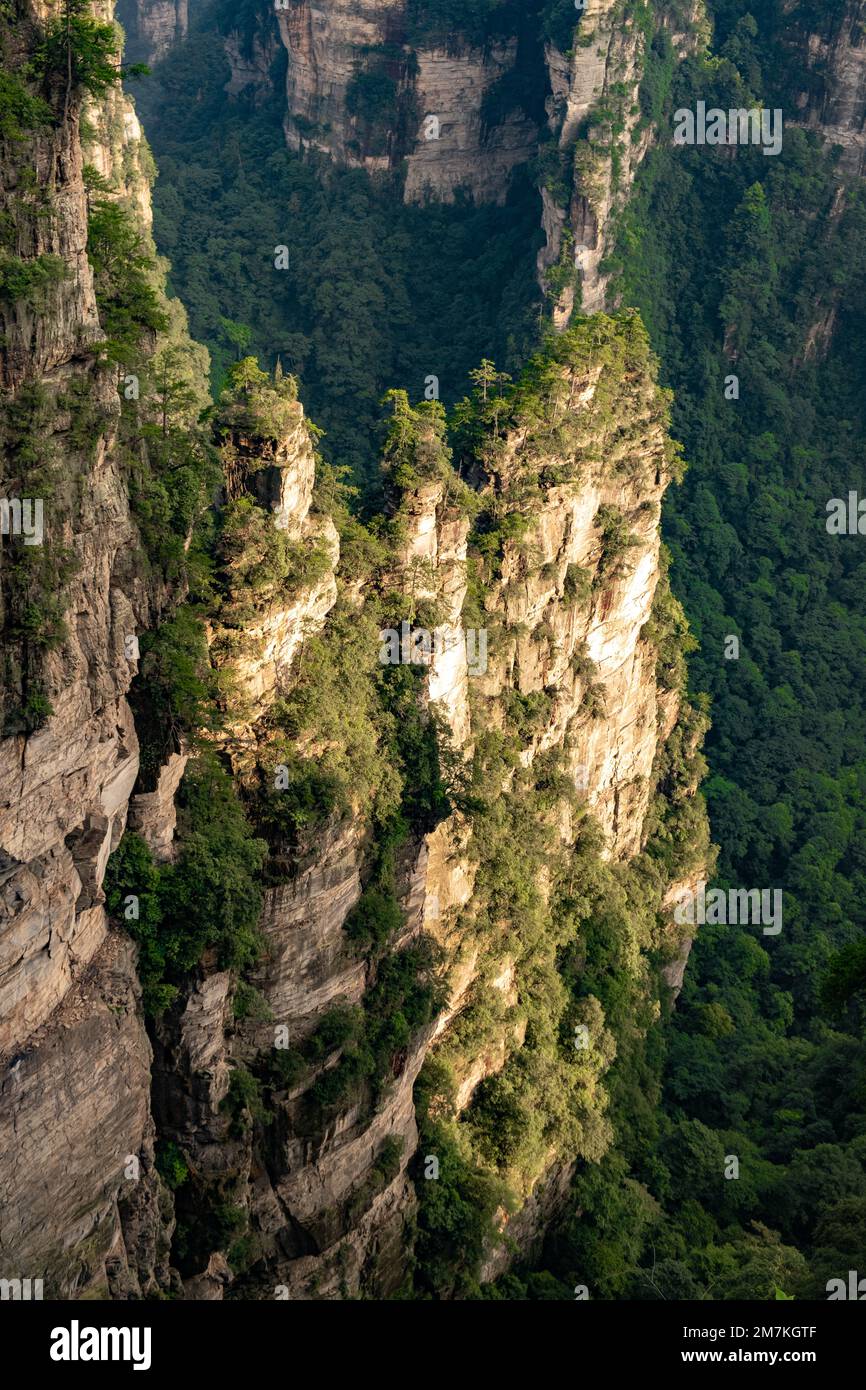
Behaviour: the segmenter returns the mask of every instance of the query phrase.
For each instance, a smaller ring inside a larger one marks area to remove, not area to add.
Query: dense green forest
[[[137,89],[137,99],[160,172],[154,200],[154,233],[160,252],[171,261],[170,285],[187,307],[193,336],[210,348],[217,391],[231,363],[250,351],[268,368],[279,358],[284,369],[297,376],[308,413],[325,432],[322,452],[368,481],[377,475],[376,425],[384,391],[401,386],[417,399],[436,391],[450,405],[466,394],[469,371],[485,356],[495,358],[502,371],[516,369],[539,331],[539,296],[534,277],[535,254],[542,241],[539,194],[528,174],[516,179],[507,206],[403,206],[395,178],[373,182],[363,170],[333,169],[327,160],[287,151],[283,131],[285,50],[275,57],[266,96],[253,87],[228,103],[223,88],[231,74],[220,29],[237,28],[237,15],[216,5],[201,14],[198,27]],[[253,8],[248,39],[256,28]]]
[[[642,1055],[619,1056],[613,1070],[618,1149],[577,1175],[571,1213],[548,1241],[543,1274],[500,1282],[499,1296],[570,1297],[579,1283],[608,1298],[824,1298],[827,1278],[866,1262],[866,1083],[863,873],[866,824],[866,570],[857,537],[827,534],[827,502],[864,489],[866,212],[862,185],[848,186],[840,204],[834,154],[815,136],[789,127],[777,160],[748,149],[658,148],[647,159],[622,225],[613,266],[623,301],[639,306],[675,397],[673,425],[690,465],[684,483],[667,498],[664,522],[672,557],[671,581],[700,645],[689,661],[692,687],[712,696],[706,795],[719,858],[718,884],[783,889],[784,926],[776,939],[751,926],[703,926],[670,1024]],[[732,3],[714,7],[717,26],[712,65],[694,59],[680,70],[669,106],[778,104],[785,96],[784,31],[774,7]],[[739,1161],[738,1179],[719,1180],[729,1155]]]
[[[599,1164],[579,1162],[569,1206],[533,1268],[518,1268],[476,1297],[570,1299],[578,1285],[609,1299],[823,1297],[827,1277],[866,1264],[866,1072],[862,887],[866,886],[866,572],[857,537],[827,534],[827,500],[865,489],[863,446],[866,429],[866,207],[862,187],[849,185],[840,201],[836,156],[814,135],[790,127],[778,159],[753,149],[676,148],[662,141],[647,156],[620,224],[611,268],[620,302],[638,307],[675,398],[672,432],[684,445],[689,471],[664,506],[673,585],[700,645],[690,660],[691,688],[711,696],[707,795],[721,885],[783,889],[785,926],[775,939],[754,927],[704,926],[695,942],[680,1000],[645,1040],[623,1034],[610,1076],[616,1145]],[[506,207],[404,207],[393,185],[287,153],[281,130],[281,100],[225,102],[226,65],[220,34],[203,28],[159,66],[140,102],[159,168],[154,230],[195,333],[211,350],[217,384],[247,351],[298,375],[302,400],[325,431],[324,453],[369,480],[377,453],[378,401],[386,387],[403,387],[417,399],[433,374],[449,407],[465,393],[468,372],[484,357],[514,373],[539,332],[539,296],[533,277],[540,207],[531,169],[518,176]],[[794,81],[777,4],[719,0],[712,58],[693,57],[679,67],[663,115],[701,99],[718,106],[783,105]],[[448,1221],[453,1248],[477,1251],[489,1194],[455,1160]],[[600,948],[592,969],[593,988],[611,1018],[617,1013],[618,975]],[[421,1256],[430,1269],[445,1257],[422,1217]],[[558,34],[566,20],[552,5],[544,22]],[[284,246],[288,268],[262,273]],[[486,24],[484,5],[473,7],[472,23]],[[721,1177],[732,1158],[739,1176]]]

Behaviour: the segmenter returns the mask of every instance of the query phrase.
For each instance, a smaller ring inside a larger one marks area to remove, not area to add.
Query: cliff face
[[[134,115],[121,96],[112,93],[98,120],[86,156],[80,139],[78,104],[72,103],[66,122],[3,142],[3,217],[14,230],[7,242],[7,262],[57,268],[40,292],[3,298],[4,496],[42,496],[45,532],[42,545],[22,553],[22,541],[4,538],[2,575],[5,663],[0,761],[3,904],[0,928],[0,1049],[4,1058],[0,1118],[1,1273],[14,1277],[38,1268],[57,1295],[84,1288],[149,1290],[165,1272],[166,1242],[157,1249],[157,1198],[149,1104],[150,1047],[141,1017],[132,943],[108,928],[101,885],[108,855],[120,839],[138,769],[138,740],[125,696],[135,670],[128,639],[149,623],[162,597],[159,584],[144,577],[131,558],[140,546],[117,438],[119,408],[116,369],[101,365],[94,346],[103,337],[87,253],[87,199],[82,172],[85,159],[107,171],[125,169],[131,203],[140,196],[139,134]],[[33,36],[27,14],[15,34],[5,33],[4,58],[14,71]],[[129,1268],[123,1224],[135,1211],[139,1265]]]
[[[458,31],[428,22],[405,0],[385,4],[382,0],[279,0],[225,33],[224,43],[231,74],[226,90],[230,97],[245,97],[272,84],[275,56],[285,51],[285,136],[290,149],[321,151],[337,161],[374,172],[400,171],[406,201],[453,201],[460,189],[481,202],[504,202],[513,168],[534,158],[544,117],[545,71],[536,15],[517,11],[511,25],[490,33]],[[127,0],[120,13],[132,37],[130,55],[156,61],[186,33],[186,11],[171,0]]]
[[[378,171],[396,167],[406,159],[405,199],[422,201],[427,197],[449,202],[461,186],[481,201],[503,201],[512,167],[532,157],[538,132],[532,118],[516,104],[490,112],[491,99],[520,62],[531,60],[516,35],[495,40],[481,47],[458,33],[440,40],[412,35],[406,3],[384,5],[373,0],[351,0],[335,6],[302,1],[277,11],[280,39],[287,52],[285,135],[291,148],[318,148],[343,162]]]
[[[361,736],[365,763],[382,757],[366,741],[376,718],[366,703],[381,677],[381,637],[423,629],[422,614],[435,613],[435,643],[418,660],[417,708],[441,720],[441,735],[467,775],[488,785],[488,811],[453,809],[426,833],[420,824],[397,839],[389,878],[380,880],[382,828],[372,808],[384,793],[385,768],[358,774],[348,807],[291,840],[270,835],[272,887],[265,888],[262,957],[248,977],[263,1006],[257,1019],[232,1016],[230,974],[208,966],[158,1027],[156,1114],[160,1132],[185,1154],[195,1183],[177,1197],[201,1218],[219,1196],[242,1212],[249,1245],[245,1267],[228,1269],[223,1246],[200,1250],[184,1277],[189,1296],[221,1297],[234,1281],[262,1297],[382,1296],[401,1284],[417,1199],[412,1182],[419,1136],[412,1087],[429,1057],[441,1057],[454,1081],[450,1122],[473,1132],[477,1089],[528,1049],[530,1067],[559,1067],[574,1104],[573,1115],[551,1116],[532,1156],[502,1169],[524,1201],[539,1187],[513,1234],[531,1240],[568,1178],[560,1160],[565,1125],[574,1152],[598,1159],[608,1142],[602,1078],[614,1052],[598,1006],[583,1008],[591,1054],[579,1065],[546,1054],[538,1040],[537,976],[554,970],[555,942],[570,929],[559,899],[591,815],[600,828],[601,862],[638,862],[651,831],[663,782],[671,805],[694,796],[698,728],[676,734],[688,754],[679,772],[665,771],[665,745],[678,725],[680,698],[659,638],[659,506],[676,457],[665,435],[663,400],[648,374],[645,347],[628,321],[590,320],[565,339],[539,402],[512,401],[510,423],[475,452],[473,492],[438,470],[400,474],[389,555],[363,583],[340,564],[329,518],[309,508],[313,456],[296,429],[294,451],[273,440],[265,451],[280,458],[270,502],[294,535],[327,537],[328,568],[278,601],[263,598],[249,627],[257,653],[228,656],[233,686],[250,699],[225,744],[241,783],[252,789],[279,772],[284,746],[274,732],[275,711],[338,703],[323,725],[290,721],[299,757],[337,769]],[[351,1018],[368,1046],[379,1034],[378,1001],[384,980],[433,942],[442,1001],[435,1012],[386,1049],[386,1074],[354,1079],[359,1035],[340,1040],[336,1027]],[[510,852],[511,828],[495,823],[504,803],[530,818],[523,854],[529,867],[522,921],[497,868],[497,856]],[[644,918],[632,947],[667,946],[664,899],[672,878],[643,859]],[[391,888],[396,910],[386,951],[358,942],[358,925]],[[265,1109],[232,1111],[232,1075],[255,1077]],[[358,688],[339,694],[322,662],[347,662]],[[244,486],[261,500],[262,467],[249,440]],[[496,518],[501,531],[499,554],[477,542]],[[488,1278],[505,1267],[502,1248],[487,1261]],[[687,853],[706,862],[704,829]],[[559,998],[555,972],[544,989],[545,1005]],[[383,601],[395,627],[378,632]],[[470,523],[472,492],[486,520]],[[295,500],[287,515],[273,503],[289,493]],[[436,451],[421,413],[422,445]],[[263,665],[258,652],[280,653]]]
[[[694,51],[707,35],[702,2],[678,9],[662,3],[641,9],[618,0],[588,0],[567,55],[548,43],[545,53],[549,77],[548,122],[559,157],[554,176],[542,186],[545,245],[538,253],[538,270],[543,284],[547,278],[555,293],[554,322],[559,327],[568,322],[579,286],[581,311],[591,314],[605,307],[607,282],[602,263],[613,247],[613,221],[627,200],[637,170],[654,136],[652,98],[643,85],[649,61],[657,65],[658,77],[683,54]]]
[[[157,62],[169,52],[173,45],[185,37],[188,31],[190,15],[190,0],[135,0],[134,4],[122,1],[117,7],[117,14],[125,29],[127,41],[127,53],[131,61]]]
[[[866,10],[860,0],[851,0],[820,20],[817,32],[811,27],[815,22],[814,12],[803,15],[801,6],[793,1],[784,7],[791,28],[785,36],[797,45],[802,61],[802,77],[796,97],[797,121],[820,130],[832,144],[840,145],[842,151],[841,168],[848,175],[862,175],[866,158],[866,41],[864,34]]]

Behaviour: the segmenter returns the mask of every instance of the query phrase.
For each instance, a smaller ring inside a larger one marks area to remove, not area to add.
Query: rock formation
[[[796,44],[805,61],[805,83],[796,96],[796,114],[792,113],[793,119],[820,130],[831,144],[840,145],[842,152],[841,169],[850,176],[863,174],[866,149],[866,45],[864,41],[864,6],[857,0],[853,0],[824,17],[817,32],[811,28],[816,19],[812,10],[804,20],[798,4],[785,5],[786,18],[793,27],[785,33],[788,41]]]
[[[98,304],[99,242],[86,223],[121,208],[146,246],[148,156],[132,109],[114,86],[89,95],[87,137],[81,136],[81,103],[56,79],[53,111],[16,139],[14,165],[36,171],[25,187],[4,150],[4,209],[22,272],[2,301],[7,495],[46,492],[46,541],[32,565],[19,539],[3,546],[2,918],[0,922],[0,1276],[44,1278],[50,1296],[145,1296],[172,1288],[190,1298],[387,1295],[404,1281],[416,1205],[418,1124],[413,1089],[424,1063],[439,1056],[454,1082],[453,1098],[436,1101],[459,1142],[483,1144],[478,1095],[492,1077],[540,1088],[535,1131],[515,1154],[488,1158],[525,1207],[511,1225],[516,1239],[533,1239],[576,1154],[597,1160],[609,1141],[603,1081],[615,1047],[595,998],[570,999],[556,969],[558,947],[579,937],[580,902],[602,878],[621,906],[632,970],[643,978],[649,948],[678,952],[665,909],[673,882],[706,864],[706,829],[695,792],[702,721],[681,703],[683,618],[664,581],[658,531],[661,497],[677,466],[645,336],[634,317],[580,319],[510,387],[485,385],[455,438],[455,473],[441,413],[395,402],[384,529],[366,532],[315,483],[314,446],[290,381],[246,385],[216,413],[225,522],[207,636],[225,717],[200,737],[232,776],[265,852],[259,958],[241,971],[210,943],[146,1026],[138,975],[150,988],[149,963],[105,903],[106,864],[128,826],[165,873],[176,858],[174,801],[191,750],[174,731],[155,759],[146,708],[126,698],[139,667],[138,637],[184,609],[183,569],[148,531],[145,432],[124,433],[121,400],[136,398],[110,296]],[[498,123],[491,161],[477,159],[483,96],[513,52],[506,43],[484,54],[420,49],[414,89],[461,108],[433,164],[410,154],[407,189],[446,195],[467,180],[481,197],[500,196],[506,171],[532,144],[523,118]],[[347,158],[390,159],[353,150],[341,113],[357,45],[385,43],[384,9],[354,5],[352,40],[321,46],[325,15],[303,5],[279,16],[281,36],[296,45],[294,116],[331,117]],[[406,625],[436,632],[407,684],[385,680],[381,631]],[[142,371],[164,350],[204,365],[158,285]],[[18,66],[52,12],[44,6],[4,34],[5,58]],[[670,816],[692,818],[675,864],[653,856],[653,839]],[[562,86],[569,132],[580,119],[580,90],[604,80],[575,62]],[[168,358],[149,386],[166,417]],[[556,1040],[565,1026],[585,1036],[585,1054]],[[505,871],[517,837],[526,881]],[[488,1278],[508,1262],[501,1244],[488,1251]],[[278,800],[286,760],[294,811]],[[134,922],[146,885],[129,883]],[[331,799],[307,831],[310,801]]]
[[[3,920],[0,935],[0,1044],[4,1058],[0,1115],[0,1260],[4,1275],[38,1267],[56,1296],[89,1289],[146,1292],[165,1276],[169,1226],[161,1223],[149,1099],[151,1051],[141,1014],[133,944],[108,925],[101,886],[108,856],[121,838],[138,769],[138,741],[126,694],[135,671],[128,640],[151,622],[163,598],[160,585],[146,580],[131,558],[140,543],[117,437],[119,412],[116,370],[101,363],[95,346],[103,337],[86,250],[88,198],[82,173],[85,161],[124,180],[123,197],[141,206],[141,136],[132,108],[114,91],[94,114],[93,139],[85,155],[79,133],[79,111],[5,148],[3,205],[22,263],[62,267],[39,295],[3,300],[4,497],[36,486],[45,492],[45,542],[24,572],[18,542],[3,545],[4,632],[3,737],[0,741]],[[14,35],[5,34],[20,59],[32,42],[34,15],[26,14]],[[136,1254],[131,1259],[123,1232],[127,1216],[135,1225]],[[36,171],[36,197],[26,194],[23,178],[30,166]],[[55,608],[64,587],[65,616]]]

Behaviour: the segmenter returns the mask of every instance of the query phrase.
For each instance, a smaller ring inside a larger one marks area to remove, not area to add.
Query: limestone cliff
[[[477,1138],[477,1088],[525,1053],[560,1101],[534,1098],[543,1126],[530,1153],[498,1166],[523,1202],[542,1184],[514,1231],[530,1239],[566,1179],[562,1151],[598,1158],[608,1143],[602,1076],[614,1053],[596,1000],[570,1006],[554,969],[556,948],[576,928],[563,902],[583,862],[638,863],[643,904],[630,912],[634,969],[640,974],[642,950],[667,949],[672,878],[644,849],[673,807],[689,807],[693,838],[683,837],[677,871],[707,863],[706,831],[694,792],[700,724],[681,723],[679,683],[666,648],[680,621],[667,596],[659,609],[659,504],[677,457],[665,434],[665,401],[649,377],[645,340],[632,321],[584,320],[563,339],[542,380],[476,405],[495,418],[463,459],[470,489],[444,463],[441,414],[397,406],[399,461],[393,466],[389,550],[358,572],[357,535],[343,518],[348,553],[340,557],[331,522],[312,488],[314,460],[297,425],[281,440],[232,435],[225,448],[242,486],[266,528],[277,518],[314,554],[317,537],[326,537],[326,568],[299,576],[284,595],[259,593],[243,651],[212,641],[242,708],[223,739],[237,778],[270,846],[259,961],[246,977],[257,1005],[238,1014],[231,975],[208,961],[157,1026],[156,1118],[161,1135],[184,1154],[190,1177],[177,1193],[181,1222],[200,1234],[181,1270],[189,1296],[221,1297],[234,1286],[257,1297],[381,1296],[401,1285],[414,1214],[418,1132],[412,1088],[427,1059],[439,1056],[454,1082],[450,1122]],[[432,816],[415,808],[416,785],[394,783],[394,714],[449,750],[476,791]],[[382,637],[410,638],[396,667],[416,683],[391,707]],[[227,1201],[236,1212],[244,1250],[229,1257],[209,1213]],[[588,1039],[587,1056],[574,1060],[553,1037],[570,1010]],[[329,792],[308,829],[296,806],[311,777],[326,779]],[[528,881],[520,889],[508,861],[518,820]],[[488,1278],[503,1268],[504,1247],[486,1262]],[[392,1032],[403,1012],[415,1025]]]
[[[655,135],[655,98],[644,82],[648,65],[655,65],[659,87],[668,79],[676,57],[693,50],[707,37],[702,3],[679,7],[662,3],[644,7],[617,0],[587,0],[567,54],[550,42],[545,48],[549,77],[548,122],[557,158],[550,149],[545,159],[549,172],[542,187],[545,245],[538,253],[539,276],[555,294],[554,321],[559,327],[567,322],[577,298],[583,313],[605,308],[607,281],[603,262],[613,247],[613,221],[626,202],[637,170]]]
[[[4,216],[15,227],[13,252],[32,265],[53,256],[64,272],[39,300],[4,297],[2,372],[6,395],[4,493],[47,488],[44,546],[30,572],[42,570],[47,589],[41,631],[23,625],[15,587],[22,558],[4,544],[5,677],[2,764],[3,925],[0,934],[0,982],[4,1068],[0,1122],[3,1275],[38,1267],[58,1293],[105,1279],[126,1262],[120,1212],[129,1154],[143,1161],[146,1185],[151,1183],[152,1133],[149,1110],[150,1050],[138,1006],[131,944],[109,931],[100,887],[108,854],[121,836],[138,766],[138,745],[125,694],[133,674],[124,641],[146,622],[155,597],[127,563],[138,540],[115,442],[119,409],[114,373],[99,366],[94,346],[102,335],[86,251],[87,207],[77,106],[64,122],[3,150]],[[15,35],[5,33],[5,57],[26,55],[31,14]],[[67,582],[66,618],[50,613],[61,573]],[[113,151],[100,145],[95,156],[110,168]],[[135,127],[122,135],[134,159]],[[22,182],[29,165],[36,172],[35,185]]]
[[[481,201],[504,201],[511,170],[534,155],[541,100],[528,110],[522,97],[503,100],[518,66],[530,66],[537,60],[529,27],[482,37],[419,24],[418,12],[404,2],[383,5],[382,0],[351,0],[338,4],[288,0],[275,8],[280,40],[287,55],[285,132],[290,148],[318,148],[340,161],[378,171],[400,168],[405,160],[404,196],[411,201],[430,197],[450,202],[461,187]],[[231,56],[237,90],[241,63]]]
[[[90,106],[87,136],[82,135],[83,93],[46,68],[42,96],[30,95],[19,77],[35,46],[35,25],[51,24],[53,8],[21,6],[16,26],[3,25],[3,63],[20,92],[21,127],[3,127],[4,288],[2,298],[3,496],[39,497],[45,513],[42,543],[27,549],[20,538],[4,537],[2,565],[4,648],[0,797],[3,897],[0,925],[0,1049],[4,1058],[0,1110],[0,1267],[4,1276],[39,1269],[55,1296],[81,1291],[146,1292],[167,1280],[168,1225],[158,1211],[164,1198],[153,1165],[153,1130],[149,1100],[151,1050],[143,1023],[132,943],[108,926],[102,889],[106,860],[122,835],[139,766],[139,743],[126,695],[136,670],[137,633],[152,622],[167,598],[166,579],[143,560],[142,538],[130,505],[129,465],[121,440],[118,365],[104,354],[106,332],[87,246],[95,180],[107,204],[127,210],[146,236],[148,156],[132,107],[113,86]]]
[[[794,0],[784,6],[787,43],[797,46],[802,60],[801,77],[795,97],[796,105],[794,119],[822,132],[831,143],[842,148],[841,168],[849,175],[863,174],[866,151],[866,44],[863,37],[866,12],[860,0],[852,0],[817,18],[813,10],[806,10]]]
[[[117,4],[117,14],[125,29],[127,44],[126,52],[131,61],[157,62],[171,49],[174,44],[185,37],[188,31],[190,15],[190,0],[138,0],[134,3],[125,3]]]

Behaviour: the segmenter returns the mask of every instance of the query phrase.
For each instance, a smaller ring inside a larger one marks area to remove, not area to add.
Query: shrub
[[[229,370],[226,386],[220,396],[215,419],[218,432],[225,438],[231,434],[242,434],[265,440],[278,440],[300,420],[300,409],[297,403],[297,382],[293,376],[276,376],[272,379],[267,372],[260,369],[254,356],[246,356]]]
[[[160,1175],[171,1190],[175,1191],[185,1183],[189,1176],[189,1169],[184,1156],[178,1145],[171,1140],[158,1145],[156,1153],[156,1166]]]
[[[595,580],[596,586],[607,580],[619,578],[623,571],[623,557],[629,549],[638,545],[640,541],[629,532],[627,520],[618,508],[606,505],[599,507],[594,521],[601,533],[601,554],[598,571]]]
[[[422,1156],[430,1155],[438,1158],[439,1174],[437,1181],[424,1180],[422,1162],[416,1171],[416,1189],[419,1201],[417,1246],[418,1276],[422,1287],[434,1295],[447,1297],[456,1291],[471,1292],[483,1254],[495,1232],[494,1216],[505,1195],[504,1185],[495,1177],[480,1170],[460,1145],[450,1124],[427,1121],[423,1125],[418,1153]]]
[[[215,948],[220,968],[244,969],[254,962],[260,949],[256,930],[261,904],[259,877],[265,851],[263,842],[255,838],[244,817],[229,776],[212,753],[202,753],[190,762],[179,792],[178,836],[181,849],[176,864],[156,865],[144,840],[128,831],[109,861],[105,881],[107,910],[126,925],[140,946],[139,969],[147,1012],[161,1013],[176,996],[178,983],[199,960],[207,947]],[[137,916],[126,917],[128,896],[137,899]]]
[[[141,746],[141,783],[148,788],[155,786],[157,773],[170,753],[178,750],[182,744],[194,744],[202,730],[214,731],[220,723],[215,703],[219,690],[217,677],[210,665],[205,629],[201,619],[189,606],[181,606],[171,619],[141,637],[139,670],[130,689],[129,700],[134,713]]]
[[[380,949],[396,934],[403,922],[403,914],[392,893],[374,885],[365,890],[356,905],[348,915],[344,923],[344,930],[348,938],[365,951]]]
[[[90,204],[87,251],[94,273],[94,282],[100,318],[107,334],[104,350],[109,360],[125,364],[134,361],[142,336],[167,330],[168,319],[160,304],[158,295],[151,282],[156,270],[154,259],[149,253],[130,215],[118,202],[105,198],[97,198]]]
[[[588,572],[578,564],[570,563],[567,568],[563,588],[563,597],[567,603],[582,605],[589,601],[592,590],[592,583]]]
[[[238,1065],[231,1073],[228,1090],[219,1107],[231,1115],[231,1129],[237,1135],[243,1134],[255,1120],[262,1120],[266,1113],[262,1102],[261,1083],[243,1065]]]
[[[25,303],[29,308],[40,309],[46,306],[48,289],[68,278],[69,271],[61,257],[43,253],[30,261],[6,252],[0,254],[0,301],[8,303]]]
[[[0,138],[12,141],[19,140],[29,131],[46,124],[50,119],[50,109],[42,99],[30,93],[19,75],[3,70],[0,74]]]
[[[302,835],[308,835],[325,821],[343,801],[341,784],[337,776],[314,761],[282,750],[279,755],[286,760],[277,766],[285,769],[284,777],[286,785],[275,786],[272,773],[270,784],[260,789],[255,805],[256,820],[276,848],[285,843],[294,850],[298,847]]]
[[[238,1021],[249,1020],[258,1023],[271,1021],[273,1017],[272,1012],[265,998],[259,990],[245,981],[241,980],[236,985],[232,1000],[232,1010],[234,1019]]]

